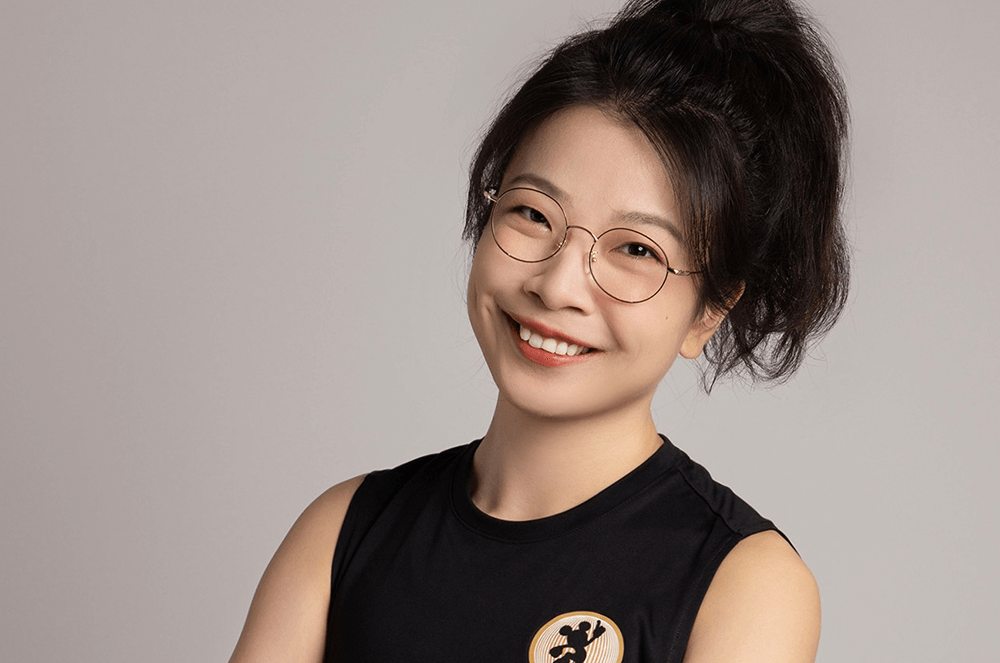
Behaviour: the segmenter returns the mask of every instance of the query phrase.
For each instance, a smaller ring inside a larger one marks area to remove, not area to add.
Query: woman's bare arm
[[[814,663],[820,631],[820,607],[818,590],[812,574],[787,542],[777,532],[769,531],[750,536],[742,541],[728,554],[715,575],[696,618],[683,663]]]
[[[364,477],[354,478],[332,487],[315,500],[300,516],[284,539],[267,567],[259,584],[249,610],[248,616],[230,663],[277,663],[294,661],[298,663],[320,663],[324,652],[327,617],[330,599],[331,568],[334,549],[348,505]]]

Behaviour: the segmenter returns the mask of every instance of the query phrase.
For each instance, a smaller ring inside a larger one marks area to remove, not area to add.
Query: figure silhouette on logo
[[[607,630],[598,619],[592,635],[588,633],[592,625],[587,621],[580,622],[575,629],[568,625],[561,626],[559,633],[567,638],[567,644],[555,647],[549,650],[549,655],[555,659],[552,663],[583,663],[587,657],[586,648]]]

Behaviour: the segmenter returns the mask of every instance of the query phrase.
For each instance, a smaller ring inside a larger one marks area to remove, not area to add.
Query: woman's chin
[[[605,385],[591,384],[581,384],[555,389],[550,385],[527,384],[513,380],[499,382],[499,399],[508,403],[514,411],[532,418],[548,420],[554,423],[561,421],[566,422],[610,416],[615,417],[634,411],[648,412],[648,404],[652,395],[638,394],[616,394]]]

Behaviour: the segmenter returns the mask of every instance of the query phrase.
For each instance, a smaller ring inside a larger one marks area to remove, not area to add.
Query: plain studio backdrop
[[[325,488],[351,476],[472,440],[485,432],[496,394],[463,309],[469,249],[460,242],[465,175],[475,140],[507,91],[543,50],[619,6],[611,0],[468,2],[47,2],[5,0],[0,11],[0,652],[3,661],[223,661],[232,651],[260,574],[296,515]],[[1000,6],[991,1],[813,0],[810,5],[831,34],[844,69],[854,114],[852,183],[846,207],[855,260],[851,302],[840,323],[790,384],[768,390],[722,385],[706,398],[683,360],[665,379],[653,404],[660,429],[787,532],[819,579],[825,612],[819,661],[997,661],[1000,360],[998,356],[998,89]]]

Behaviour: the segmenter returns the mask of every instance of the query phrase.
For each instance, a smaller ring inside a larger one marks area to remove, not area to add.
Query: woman
[[[677,357],[707,359],[706,388],[731,371],[762,380],[785,380],[800,364],[807,342],[829,328],[845,303],[847,267],[838,211],[846,117],[841,84],[826,50],[807,21],[784,0],[631,2],[607,28],[574,36],[555,50],[501,111],[484,138],[472,167],[465,232],[476,248],[467,292],[470,321],[499,390],[494,416],[483,440],[337,485],[316,500],[296,522],[263,576],[232,661],[650,661],[795,663],[814,660],[819,631],[818,592],[806,566],[776,528],[655,431],[649,405],[656,387]]]

